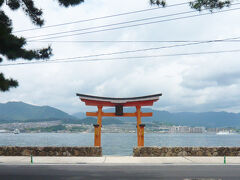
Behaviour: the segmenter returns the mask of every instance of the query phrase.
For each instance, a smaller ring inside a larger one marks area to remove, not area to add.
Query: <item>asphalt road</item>
[[[240,180],[240,165],[224,165],[226,166],[218,165],[205,166],[203,165],[186,165],[179,166],[181,165],[146,165],[148,166],[140,165],[119,165],[115,166],[107,165],[44,165],[0,165],[0,180],[66,180],[79,180],[83,179],[90,180],[106,180],[110,179],[117,180],[125,180],[132,179],[136,180],[155,179],[162,180],[166,179],[175,180],[233,180]]]

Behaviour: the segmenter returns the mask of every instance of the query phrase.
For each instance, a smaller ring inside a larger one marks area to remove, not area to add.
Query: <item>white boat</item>
[[[12,132],[15,134],[19,134],[20,132],[20,130],[18,129],[16,129]]]
[[[2,129],[4,130],[0,130],[0,133],[7,133],[9,131]]]
[[[227,135],[234,134],[232,132],[228,131],[220,131],[215,134],[220,135]]]

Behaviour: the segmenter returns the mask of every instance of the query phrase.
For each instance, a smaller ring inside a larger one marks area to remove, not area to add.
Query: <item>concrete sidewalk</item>
[[[104,165],[111,164],[139,164],[150,165],[159,164],[168,165],[166,164],[173,165],[198,165],[205,164],[203,165],[216,164],[223,165],[224,163],[224,157],[188,157],[190,156],[182,157],[143,157],[121,156],[114,156],[92,157],[42,157],[38,156],[34,157],[33,158],[33,164],[41,165],[42,164],[86,164],[99,165],[106,164]],[[31,157],[27,156],[0,156],[0,165],[24,165],[31,164]],[[232,165],[236,164],[240,165],[240,157],[226,157],[226,164],[232,164]]]

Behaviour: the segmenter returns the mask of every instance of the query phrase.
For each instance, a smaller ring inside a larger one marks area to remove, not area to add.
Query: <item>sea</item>
[[[94,140],[94,133],[22,133],[18,134],[10,133],[0,133],[0,146],[93,146]],[[191,133],[185,134],[175,134],[145,133],[145,146],[175,147],[182,147],[186,146],[199,147],[199,146],[210,147],[227,146],[229,147],[240,146],[240,134],[216,135],[218,134],[195,134]],[[128,156],[132,155],[133,149],[137,144],[137,138],[136,133],[102,133],[102,141],[103,155],[122,156]]]

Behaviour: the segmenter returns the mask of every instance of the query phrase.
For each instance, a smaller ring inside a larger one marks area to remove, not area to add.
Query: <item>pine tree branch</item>
[[[3,5],[4,1],[5,0],[0,0],[0,7]]]
[[[84,2],[84,0],[58,0],[59,4],[66,7],[71,6],[79,5],[79,4]]]
[[[166,1],[164,0],[150,0],[150,4],[153,5],[155,5],[165,7],[166,5]]]
[[[26,14],[30,17],[32,21],[35,25],[42,26],[44,24],[44,20],[41,17],[43,13],[41,9],[36,8],[33,1],[31,0],[22,0],[22,8]]]
[[[17,10],[20,6],[20,4],[18,0],[7,0],[7,4],[11,10]]]
[[[4,73],[0,73],[0,91],[7,91],[11,88],[15,87],[15,89],[18,85],[18,82],[16,80],[10,79],[6,79],[3,74]]]
[[[204,9],[207,9],[212,12],[215,9],[221,9],[225,7],[229,7],[231,4],[231,0],[196,0],[194,1],[193,1],[189,3],[190,7],[198,11],[200,11]],[[161,6],[165,7],[166,5],[166,1],[164,0],[149,0],[150,4],[153,5]]]
[[[199,11],[201,11],[203,9],[207,9],[211,11],[211,12],[215,9],[221,9],[225,7],[229,7],[231,5],[231,1],[229,0],[222,1],[220,0],[196,0],[194,1],[189,3],[191,8],[195,9]]]
[[[12,24],[10,19],[5,15],[3,11],[0,11],[0,43],[0,54],[4,55],[5,56],[10,60],[15,60],[19,58],[22,58],[27,60],[38,59],[47,59],[52,55],[52,51],[51,47],[49,47],[37,50],[27,50],[23,48],[26,43],[26,42],[25,38],[21,37],[20,38],[12,34],[11,35],[12,29]]]

